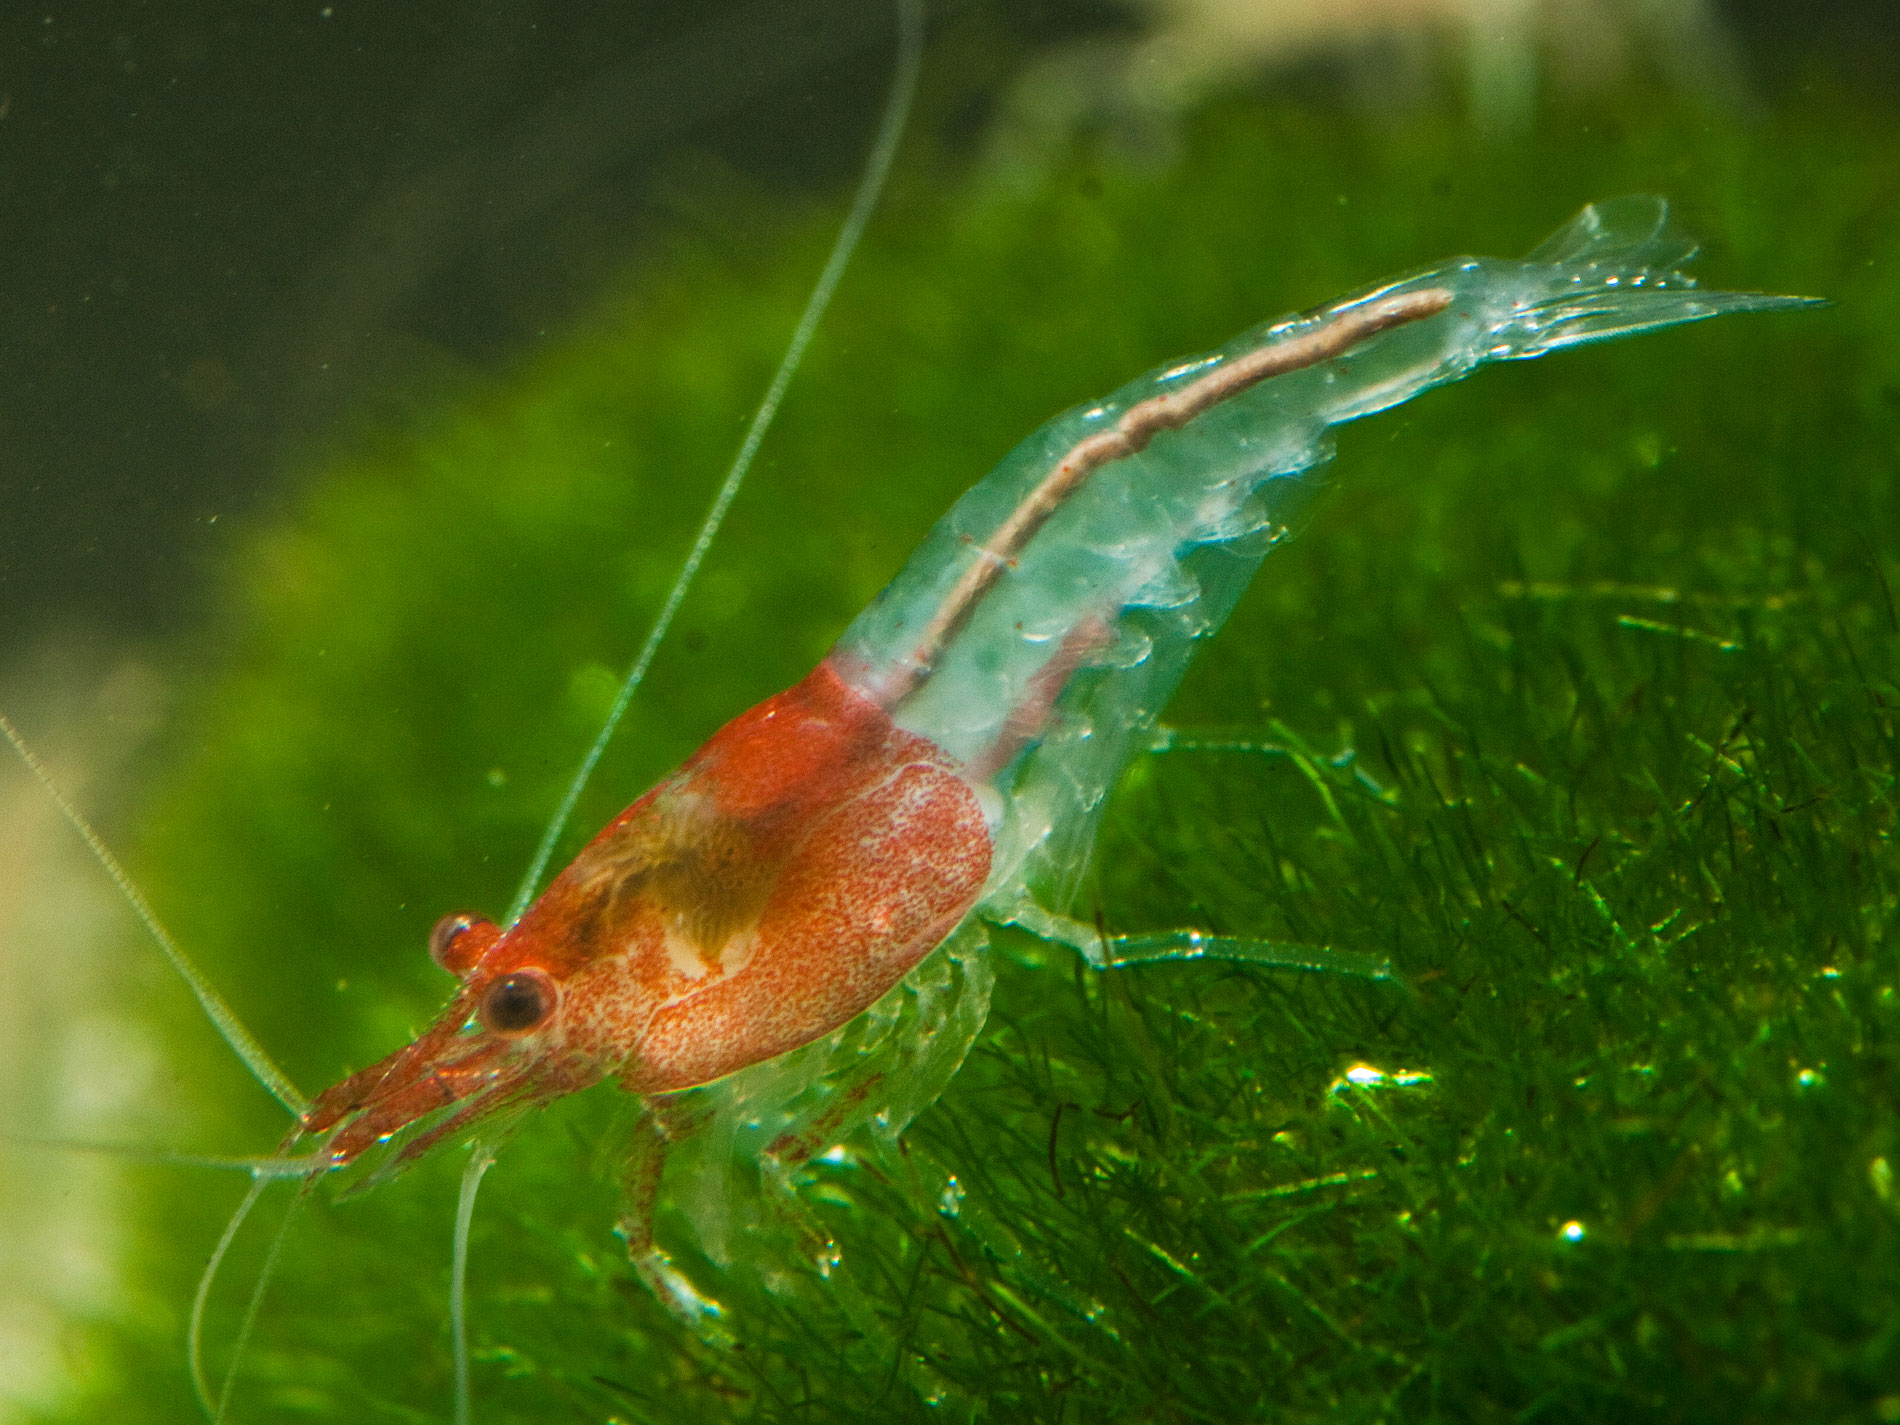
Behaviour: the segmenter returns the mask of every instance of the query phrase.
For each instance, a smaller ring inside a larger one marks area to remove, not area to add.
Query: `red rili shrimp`
[[[1787,298],[1694,291],[1673,269],[1692,249],[1668,230],[1662,202],[1642,197],[1589,208],[1526,262],[1460,259],[1343,299],[1314,314],[1255,329],[1211,354],[1170,365],[1044,427],[958,502],[903,571],[806,679],[732,720],[678,770],[612,821],[511,926],[456,914],[437,925],[430,951],[462,984],[435,1024],[410,1044],[319,1095],[299,1128],[336,1167],[422,1121],[407,1157],[501,1109],[545,1101],[612,1076],[633,1093],[658,1093],[700,1085],[814,1041],[859,1015],[973,915],[1060,936],[1061,920],[1038,905],[1033,889],[1072,858],[1065,849],[1170,695],[1196,640],[1214,631],[1276,537],[1275,499],[1326,458],[1325,431],[1462,376],[1480,364],[1730,312],[1786,305]]]
[[[1011,923],[1072,946],[1099,964],[1165,955],[1326,964],[1325,950],[1179,936],[1118,943],[1067,920],[1040,897],[1077,864],[1106,791],[1167,702],[1197,642],[1216,630],[1283,529],[1275,513],[1328,454],[1327,431],[1465,375],[1479,365],[1727,313],[1789,305],[1790,298],[1699,291],[1676,271],[1694,247],[1671,228],[1663,201],[1633,197],[1590,207],[1523,262],[1460,258],[1343,298],[1311,314],[1255,328],[1214,352],[1161,368],[1039,430],[955,505],[900,574],[804,680],[733,719],[680,768],[613,820],[511,925],[455,914],[436,926],[430,952],[461,984],[439,1019],[413,1042],[319,1095],[294,1134],[327,1169],[400,1136],[396,1165],[483,1121],[611,1078],[633,1094],[659,1095],[720,1080],[825,1039],[878,1003],[947,940],[972,1001],[988,986],[973,965],[982,923]],[[626,1237],[649,1280],[682,1307],[693,1295],[651,1243],[651,1183],[634,1174]],[[933,1072],[953,1070],[982,1016],[967,1005]],[[828,1135],[850,1125],[834,1113],[818,1125]]]
[[[1062,903],[1117,773],[1148,738],[1198,643],[1217,630],[1284,529],[1287,504],[1330,455],[1329,430],[1463,377],[1479,366],[1725,314],[1798,305],[1800,298],[1699,291],[1678,269],[1694,252],[1657,198],[1593,204],[1523,261],[1456,258],[1250,330],[1210,353],[1164,366],[1036,431],[954,505],[895,579],[803,681],[735,717],[679,768],[611,821],[531,903],[499,921],[455,913],[435,926],[429,952],[459,982],[445,1009],[415,1040],[305,1102],[169,941],[165,947],[237,1050],[298,1118],[279,1155],[247,1164],[257,1184],[342,1170],[388,1144],[379,1178],[470,1132],[488,1137],[521,1112],[609,1079],[663,1111],[666,1094],[720,1082],[726,1131],[794,1161],[864,1123],[892,1136],[942,1088],[982,1024],[989,996],[982,927],[1007,923],[1073,948],[1099,968],[1151,959],[1208,957],[1377,971],[1323,948],[1178,934],[1114,939],[1064,917]],[[669,1144],[659,1127],[628,1165],[624,1232],[636,1266],[668,1303],[690,1315],[701,1301],[654,1243],[650,1222]],[[467,1221],[488,1150],[476,1147],[458,1216],[456,1339]],[[826,1074],[847,1085],[814,1106],[800,1094]],[[709,1241],[723,1230],[715,1203],[696,1214]],[[458,1356],[458,1415],[467,1415],[466,1355]]]

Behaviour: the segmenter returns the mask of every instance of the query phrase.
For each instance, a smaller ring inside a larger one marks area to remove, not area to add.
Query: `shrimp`
[[[737,1249],[717,1166],[748,1153],[778,1173],[862,1127],[893,1140],[954,1074],[988,1014],[987,926],[1014,926],[1075,951],[1098,970],[1151,959],[1210,959],[1381,972],[1333,949],[1196,935],[1111,937],[1065,914],[1106,797],[1122,767],[1146,743],[1196,647],[1220,628],[1331,452],[1330,430],[1466,376],[1477,367],[1726,314],[1798,306],[1803,298],[1699,291],[1678,269],[1694,254],[1659,198],[1627,198],[1591,206],[1523,261],[1456,258],[1251,330],[1203,356],[1168,364],[1043,426],[955,504],[900,573],[804,680],[732,719],[679,768],[612,820],[527,907],[497,920],[459,911],[436,923],[428,953],[458,983],[443,1011],[410,1043],[305,1102],[209,988],[187,974],[202,1003],[298,1120],[275,1157],[249,1162],[256,1194],[277,1176],[305,1181],[373,1162],[365,1181],[382,1181],[445,1143],[476,1137],[457,1215],[456,1282],[465,1272],[467,1222],[495,1144],[531,1111],[610,1078],[646,1107],[623,1171],[622,1233],[637,1271],[676,1312],[713,1330],[716,1307],[657,1240],[654,1208],[672,1179],[706,1256],[727,1261]]]
[[[1208,354],[1164,366],[1038,430],[951,508],[902,571],[804,680],[731,720],[679,769],[619,814],[511,924],[458,913],[437,923],[429,952],[459,983],[445,1010],[413,1042],[319,1094],[284,1147],[334,1171],[388,1143],[385,1176],[447,1141],[607,1079],[659,1107],[681,1091],[722,1082],[727,1138],[742,1115],[769,1151],[793,1160],[873,1117],[891,1135],[937,1092],[982,1024],[987,993],[982,927],[1009,924],[1072,947],[1101,969],[1137,953],[1302,964],[1343,963],[1323,949],[1182,936],[1128,946],[1068,920],[1061,911],[1110,785],[1152,728],[1198,644],[1218,628],[1283,530],[1286,505],[1328,456],[1330,428],[1391,407],[1480,366],[1729,313],[1789,307],[1800,299],[1698,291],[1677,269],[1694,252],[1657,198],[1594,204],[1522,262],[1459,258],[1352,294],[1312,313],[1256,327]],[[664,1143],[630,1170],[624,1234],[647,1280],[689,1314],[698,1297],[654,1242],[651,1221]],[[905,995],[922,1006],[813,1111],[792,1106],[836,1061],[854,1020]],[[800,1051],[808,1062],[795,1074],[778,1062]]]

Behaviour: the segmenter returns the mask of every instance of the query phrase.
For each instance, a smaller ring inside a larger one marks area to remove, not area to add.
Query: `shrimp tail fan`
[[[1541,277],[1513,320],[1503,325],[1493,359],[1529,359],[1553,350],[1731,313],[1826,305],[1820,299],[1759,293],[1702,291],[1681,269],[1698,253],[1699,244],[1676,224],[1667,201],[1655,195],[1629,195],[1587,205],[1576,217],[1530,253],[1521,266],[1526,277]]]

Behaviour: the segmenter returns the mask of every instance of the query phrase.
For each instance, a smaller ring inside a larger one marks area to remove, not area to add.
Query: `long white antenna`
[[[257,1081],[295,1117],[301,1118],[310,1105],[166,929],[127,872],[88,821],[64,795],[10,720],[0,713],[0,730],[69,824],[76,831],[198,1001],[202,1010],[232,1051],[245,1063]]]
[[[188,1365],[194,1392],[207,1418],[217,1422],[222,1413],[222,1391],[219,1404],[213,1402],[204,1370],[203,1351],[203,1322],[212,1286],[224,1259],[241,1227],[271,1180],[258,1175],[234,1212],[216,1245],[199,1279],[188,1322]]]
[[[233,1343],[231,1357],[224,1375],[211,1425],[222,1425],[226,1418],[238,1371],[260,1313],[265,1293],[278,1262],[291,1225],[314,1183],[314,1179],[307,1179],[286,1210],[254,1285],[237,1335]]]
[[[453,1236],[450,1313],[454,1374],[454,1425],[471,1425],[472,1415],[466,1309],[466,1286],[469,1240],[475,1201],[483,1176],[496,1160],[493,1151],[479,1139],[471,1144],[471,1155],[461,1178]]]
[[[923,0],[898,0],[899,46],[893,85],[867,166],[851,208],[773,380],[753,418],[743,442],[646,639],[598,735],[570,783],[537,848],[505,921],[511,926],[527,908],[575,806],[648,669],[736,494],[874,209],[901,138],[916,85],[923,46]]]
[[[121,1144],[0,1132],[0,1142],[58,1152],[86,1153],[134,1161],[239,1172],[269,1180],[285,1178],[311,1178],[331,1170],[334,1165],[320,1154],[312,1153],[300,1157],[211,1155],[184,1153],[134,1144]]]

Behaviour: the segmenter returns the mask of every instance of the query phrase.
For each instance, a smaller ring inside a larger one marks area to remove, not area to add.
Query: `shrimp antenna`
[[[225,1418],[239,1365],[258,1316],[265,1291],[278,1261],[291,1223],[316,1181],[331,1166],[317,1155],[253,1157],[189,1154],[138,1146],[0,1133],[0,1140],[26,1147],[95,1154],[175,1165],[245,1172],[253,1182],[231,1217],[199,1278],[188,1325],[188,1364],[194,1392],[206,1416],[216,1424]],[[212,1288],[227,1252],[265,1189],[275,1180],[301,1177],[304,1183],[280,1224],[254,1287],[215,1404],[211,1397],[203,1361],[203,1323]]]
[[[295,1158],[278,1155],[264,1157],[191,1154],[133,1144],[121,1144],[0,1132],[0,1141],[23,1147],[96,1155],[175,1166],[194,1167],[243,1173],[266,1180],[291,1177],[311,1178],[329,1170],[331,1165],[318,1154]]]
[[[199,1278],[188,1322],[187,1343],[188,1366],[194,1392],[206,1416],[216,1422],[222,1412],[222,1402],[214,1407],[204,1370],[203,1355],[203,1321],[211,1290],[220,1267],[239,1230],[270,1181],[266,1176],[258,1175],[228,1222]]]
[[[907,122],[921,63],[924,33],[923,0],[897,0],[899,43],[893,83],[870,156],[851,207],[768,390],[757,409],[740,448],[663,603],[659,613],[598,734],[568,786],[537,847],[506,919],[510,926],[526,911],[578,800],[637,691],[741,485],[879,199]]]
[[[70,826],[76,831],[193,995],[221,1038],[244,1063],[257,1081],[293,1116],[301,1118],[310,1105],[160,921],[141,891],[98,833],[60,789],[14,725],[4,714],[0,714],[0,731],[37,780]]]
[[[450,1317],[454,1378],[454,1425],[471,1425],[472,1415],[466,1309],[466,1285],[469,1239],[476,1198],[483,1177],[495,1161],[494,1151],[478,1139],[471,1146],[471,1155],[462,1175],[454,1224],[450,1300]]]
[[[309,1176],[293,1199],[277,1229],[250,1296],[220,1388],[214,1412],[206,1405],[214,1425],[221,1425],[226,1417],[238,1370],[259,1315],[267,1286],[273,1275],[291,1225],[314,1185],[315,1176]],[[199,1388],[203,1404],[202,1363],[198,1356],[199,1341],[194,1337],[193,1344],[194,1385]],[[210,1268],[204,1285],[208,1294]],[[261,1177],[257,1180],[260,1185],[269,1180]],[[249,1212],[248,1200],[241,1212]],[[233,1222],[242,1222],[241,1213]],[[201,1321],[201,1314],[195,1314],[195,1320]]]

